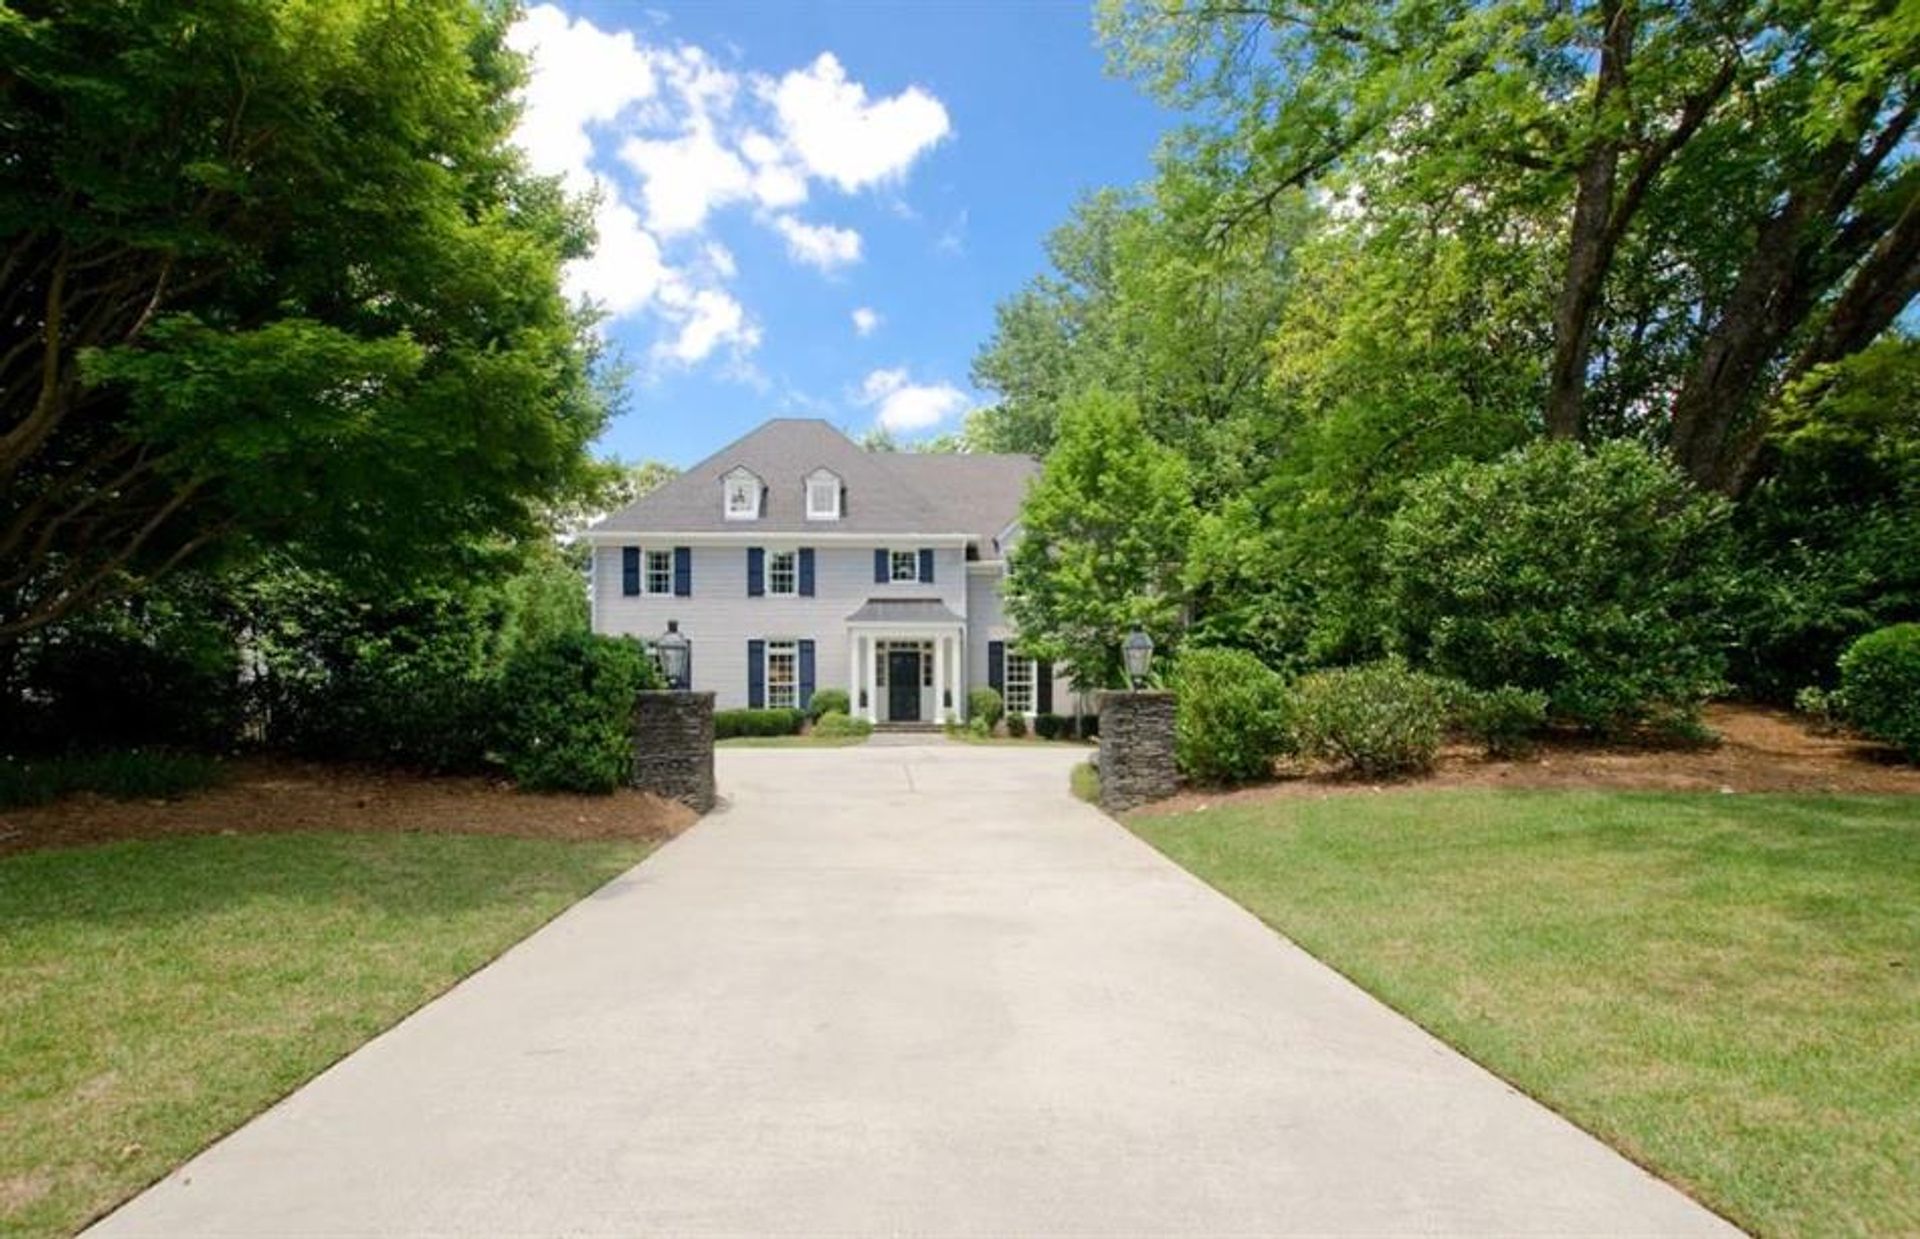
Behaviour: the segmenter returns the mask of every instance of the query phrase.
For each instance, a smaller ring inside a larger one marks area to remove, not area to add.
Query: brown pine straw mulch
[[[378,769],[259,758],[231,761],[219,785],[172,801],[117,801],[89,794],[70,796],[46,805],[0,810],[0,855],[49,847],[66,847],[125,839],[151,839],[182,835],[324,831],[457,833],[576,840],[665,840],[690,826],[698,816],[683,806],[636,790],[622,789],[609,796],[521,793],[503,781],[479,777],[433,776]]]
[[[1524,759],[1492,760],[1470,746],[1447,746],[1431,774],[1394,782],[1367,781],[1327,771],[1296,772],[1277,781],[1229,791],[1192,788],[1147,810],[1155,814],[1278,797],[1314,797],[1376,793],[1400,789],[1497,788],[1920,795],[1920,767],[1901,763],[1897,752],[1853,737],[1816,735],[1790,711],[1724,702],[1708,707],[1703,720],[1719,737],[1719,743],[1695,747],[1650,747],[1553,738]]]

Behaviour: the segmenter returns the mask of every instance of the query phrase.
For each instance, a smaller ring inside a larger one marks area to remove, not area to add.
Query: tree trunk
[[[1604,28],[1600,63],[1593,101],[1594,120],[1603,130],[1593,139],[1579,169],[1566,268],[1554,311],[1554,344],[1545,414],[1546,431],[1550,437],[1577,440],[1586,438],[1584,402],[1588,364],[1600,297],[1614,247],[1614,190],[1622,145],[1607,114],[1626,92],[1634,22],[1630,1],[1603,4]]]

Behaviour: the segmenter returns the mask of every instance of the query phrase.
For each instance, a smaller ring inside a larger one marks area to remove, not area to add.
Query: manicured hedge
[[[782,736],[798,734],[808,717],[805,710],[783,709],[739,709],[719,711],[715,715],[715,735],[718,740],[740,737]]]
[[[1289,721],[1294,747],[1303,755],[1331,759],[1364,776],[1387,776],[1421,772],[1432,766],[1444,734],[1456,686],[1440,678],[1415,672],[1396,662],[1384,661],[1367,665],[1317,672],[1298,679],[1289,695]]]
[[[658,682],[655,664],[638,640],[570,632],[522,650],[507,664],[501,686],[500,748],[502,759],[520,787],[529,790],[609,792],[625,782],[632,768],[632,722],[636,694]]]
[[[1283,679],[1253,655],[1242,650],[1200,648],[1182,653],[1174,669],[1173,688],[1176,695],[1175,755],[1182,774],[1201,783],[1230,783],[1265,777],[1271,773],[1274,761],[1287,745],[1286,688]]]
[[[808,704],[807,710],[808,716],[816,721],[831,713],[850,715],[850,698],[845,690],[834,688],[823,688],[814,692]]]
[[[1901,748],[1910,760],[1920,761],[1920,623],[1903,623],[1879,629],[1856,640],[1840,658],[1841,690],[1847,718],[1867,735]]]

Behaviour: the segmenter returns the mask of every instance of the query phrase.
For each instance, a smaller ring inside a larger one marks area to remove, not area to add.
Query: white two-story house
[[[1006,552],[1025,492],[1040,466],[1026,456],[869,452],[822,420],[777,419],[758,428],[591,528],[593,630],[654,640],[674,624],[691,644],[690,687],[716,693],[716,708],[807,707],[816,689],[844,688],[856,714],[881,724],[922,725],[965,719],[968,690],[983,685],[998,689],[1010,714],[1070,713],[1068,689],[1048,665],[1023,655],[1001,605]]]

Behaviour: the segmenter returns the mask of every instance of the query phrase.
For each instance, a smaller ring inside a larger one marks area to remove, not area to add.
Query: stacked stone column
[[[673,691],[644,691],[637,695],[633,727],[634,760],[631,780],[632,786],[684,804],[704,814],[715,804],[715,767],[714,696],[713,692]]]
[[[1173,795],[1178,786],[1174,752],[1175,698],[1170,691],[1104,692],[1099,699],[1099,753],[1098,770],[1101,807],[1115,813]]]

